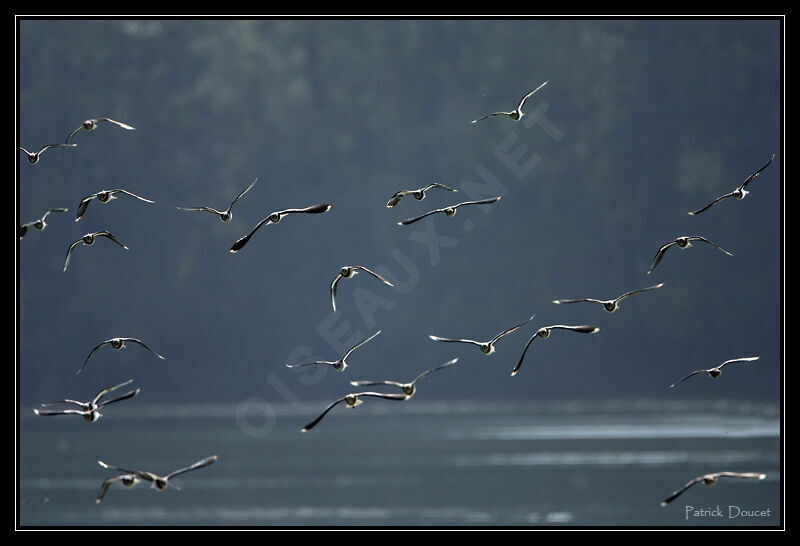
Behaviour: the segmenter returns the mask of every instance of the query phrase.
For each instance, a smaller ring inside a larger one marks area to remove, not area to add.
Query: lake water
[[[775,407],[731,403],[669,406],[655,402],[540,405],[489,405],[473,403],[409,404],[369,399],[356,409],[334,408],[318,426],[305,434],[298,430],[325,408],[325,403],[279,406],[254,403],[200,406],[107,407],[103,418],[92,424],[74,416],[43,417],[21,407],[18,434],[18,527],[120,526],[303,527],[542,527],[621,526],[625,527],[712,526],[780,526],[782,518],[780,415]],[[176,487],[157,492],[143,481],[128,489],[115,482],[100,505],[94,502],[103,479],[115,473],[97,465],[98,458],[113,465],[165,474],[213,454],[220,455],[216,464],[174,478]],[[693,477],[717,471],[765,472],[766,480],[722,479],[713,487],[697,484],[665,508],[658,503]]]

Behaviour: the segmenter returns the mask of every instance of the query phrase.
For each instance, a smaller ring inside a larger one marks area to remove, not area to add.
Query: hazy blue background
[[[421,371],[457,356],[458,366],[431,377],[409,403],[474,402],[553,403],[643,399],[671,403],[727,400],[734,405],[780,404],[782,321],[782,31],[779,20],[357,20],[18,20],[18,144],[29,149],[64,140],[86,118],[109,117],[137,127],[129,132],[108,124],[75,135],[76,149],[47,151],[34,166],[18,151],[18,225],[55,206],[71,209],[17,243],[18,403],[24,416],[38,403],[69,397],[89,400],[98,389],[130,378],[143,390],[135,400],[107,408],[107,415],[157,405],[227,404],[238,416],[255,407],[253,422],[282,408],[313,408],[291,425],[299,428],[328,402],[356,389],[347,382],[356,379],[410,379]],[[292,216],[260,230],[239,254],[226,254],[231,244],[272,211],[326,202],[335,205],[326,215]],[[534,343],[518,376],[508,377],[530,335],[539,327],[556,323],[597,325],[603,329],[592,337],[563,331]],[[536,313],[533,323],[498,342],[496,354],[486,357],[474,346],[433,343],[427,335],[486,339]],[[731,258],[700,242],[686,252],[672,248],[652,275],[645,275],[658,246],[680,235],[703,235],[734,254]],[[553,305],[553,298],[610,297],[660,282],[664,288],[627,299],[613,315],[593,304]],[[352,344],[381,328],[383,333],[350,356],[348,370],[289,368],[284,363],[315,358],[335,360]],[[395,279],[395,290],[364,274],[340,283],[336,314],[332,313],[328,286],[342,265],[363,265]],[[450,203],[502,194],[504,198],[491,208],[465,207],[403,228],[395,222]],[[751,185],[745,201],[725,200],[696,218],[686,213],[731,190],[775,154],[775,161]],[[123,196],[107,205],[92,202],[79,224],[73,220],[80,199],[100,189],[123,188],[156,201],[151,205]],[[102,347],[79,376],[75,373],[96,343],[117,336],[138,337],[167,358],[163,362],[134,344],[119,352]],[[758,355],[759,362],[730,366],[717,382],[701,375],[671,390],[666,387],[691,371],[737,357]],[[392,210],[384,205],[393,192],[437,182],[462,189],[457,193],[431,191],[422,203],[408,197]],[[127,252],[107,240],[75,248],[68,271],[62,272],[67,247],[84,233],[108,229],[130,248]],[[175,206],[207,205],[222,209],[257,177],[259,183],[236,204],[230,225],[207,213],[178,211]],[[546,80],[550,83],[529,100],[521,123],[499,116],[470,124],[487,113],[515,108],[521,96]],[[209,454],[204,452],[164,464],[188,464]]]

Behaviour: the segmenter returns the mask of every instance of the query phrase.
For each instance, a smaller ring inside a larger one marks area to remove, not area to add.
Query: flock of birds
[[[417,383],[435,372],[451,367],[457,363],[458,357],[424,371],[408,382],[391,380],[369,381],[350,381],[351,385],[358,387],[385,386],[396,388],[399,392],[386,393],[369,391],[350,393],[332,402],[314,419],[300,430],[305,433],[317,426],[330,411],[343,402],[348,409],[362,404],[365,398],[404,401],[414,396]],[[105,396],[131,383],[130,380],[102,389],[88,402],[66,399],[44,404],[32,411],[41,416],[78,415],[92,423],[101,417],[100,409],[110,404],[132,399],[141,391],[140,387],[108,400]],[[98,460],[99,465],[116,473],[102,482],[96,501],[101,502],[110,486],[117,481],[128,487],[140,481],[149,481],[156,490],[163,490],[172,484],[171,479],[190,471],[206,467],[218,459],[217,454],[163,476],[148,472],[110,465]],[[227,252],[240,252],[261,227],[279,222],[283,217],[293,214],[319,214],[327,212],[334,206],[328,202],[301,208],[294,208],[273,212],[256,224],[252,230],[234,242]],[[88,119],[71,132],[64,143],[49,144],[34,152],[19,147],[31,164],[36,164],[45,151],[56,148],[75,148],[78,144],[70,142],[80,130],[95,131],[103,122],[128,130],[135,130],[133,126],[108,118]],[[554,324],[539,328],[531,335],[510,375],[515,376],[520,370],[528,350],[536,338],[547,339],[553,331],[561,330],[592,335],[600,330],[599,326]],[[488,341],[428,335],[435,342],[475,345],[484,355],[491,355],[500,340],[528,324],[534,319],[535,314],[526,320],[502,331]],[[120,196],[128,196],[150,204],[154,201],[122,189],[100,190],[83,198],[77,206],[76,222],[80,221],[92,201],[108,203]],[[609,313],[615,312],[626,298],[662,287],[664,282],[649,287],[632,290],[612,299],[581,298],[552,300],[554,304],[599,303]],[[766,474],[756,473],[719,472],[695,477],[660,503],[664,507],[696,483],[712,485],[722,476],[763,480]],[[703,242],[726,254],[731,254],[703,236],[680,236],[659,247],[647,272],[651,274],[672,246],[684,249],[691,247],[693,242]],[[337,311],[336,294],[339,282],[364,272],[388,286],[393,283],[363,265],[343,266],[329,285],[333,312]],[[496,204],[502,196],[486,199],[462,202],[429,211],[421,215],[397,222],[401,226],[409,225],[439,212],[452,217],[461,206]],[[349,349],[339,359],[285,364],[290,368],[316,365],[329,366],[340,373],[348,366],[346,359],[356,350],[380,334],[379,330]],[[422,201],[429,190],[436,189],[454,193],[459,190],[438,183],[434,183],[418,189],[397,191],[386,203],[387,208],[396,207],[406,195]],[[165,358],[137,338],[119,337],[103,341],[92,349],[77,373],[82,371],[96,351],[107,345],[116,350],[124,348],[126,343],[137,344],[161,359]],[[79,245],[92,246],[98,237],[107,238],[124,249],[129,249],[108,230],[88,233],[68,246],[63,271],[67,270],[73,250]],[[749,193],[745,188],[774,160],[774,153],[769,161],[731,192],[717,198],[705,206],[688,214],[698,215],[726,198],[742,199]],[[180,210],[206,212],[218,215],[223,222],[231,222],[233,206],[256,184],[257,179],[236,196],[224,211],[207,206],[176,207]],[[545,81],[535,89],[523,96],[517,107],[509,112],[495,112],[474,120],[473,124],[494,116],[506,116],[517,122],[524,116],[523,107],[528,99],[549,82]],[[696,370],[670,386],[671,388],[696,375],[705,373],[714,378],[719,377],[723,368],[730,363],[755,361],[759,356],[730,359],[712,368]],[[30,226],[41,231],[47,226],[46,219],[50,214],[68,212],[67,208],[51,208],[41,218],[21,224],[18,239],[24,238]]]

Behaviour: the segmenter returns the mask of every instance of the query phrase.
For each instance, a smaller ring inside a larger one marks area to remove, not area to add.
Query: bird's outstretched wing
[[[316,426],[325,416],[329,412],[337,405],[342,402],[347,398],[343,397],[328,405],[321,414],[301,429],[301,432],[306,432],[310,430]]]
[[[423,378],[432,373],[444,368],[454,365],[458,360],[458,358],[455,358],[448,361],[433,368],[427,370],[421,373],[410,382],[414,384]]]
[[[662,260],[665,253],[668,249],[677,243],[676,241],[672,241],[662,245],[658,250],[654,257],[650,267],[647,272],[648,276],[660,262]]]
[[[735,192],[730,192],[719,197],[714,200],[698,210],[692,211],[687,214],[691,215],[697,215],[703,212],[723,199],[731,197],[735,195]]]
[[[122,338],[124,342],[132,342],[137,344],[141,346],[149,351],[161,359],[165,359],[165,357],[161,355],[152,349],[140,340],[135,338]]]
[[[130,379],[122,383],[117,384],[113,386],[107,387],[99,391],[92,400],[91,404],[96,404],[100,398],[109,393],[123,386],[130,384],[134,379]]]
[[[187,467],[174,471],[165,477],[168,481],[169,480],[174,477],[189,471],[198,469],[209,465],[213,463],[218,459],[218,455],[212,455],[214,456],[207,457]]]
[[[680,380],[675,383],[671,384],[669,388],[671,388],[695,375],[703,373],[706,373],[710,371],[710,369],[702,369],[700,370],[696,370],[692,372]]]
[[[394,286],[392,283],[377,273],[363,266],[354,266],[354,268],[365,271],[366,272],[389,286]]]
[[[627,292],[616,298],[615,302],[618,303],[627,298],[633,295],[648,291],[654,289],[662,287],[664,284],[663,282],[649,287],[634,290]]]
[[[714,247],[727,255],[732,256],[732,254],[706,238],[702,236],[693,236],[689,238],[692,241],[701,241],[706,243]]]
[[[521,323],[511,327],[500,333],[495,336],[488,344],[492,345],[500,339],[505,336],[511,333],[532,321],[535,316],[535,314],[525,321]]]
[[[356,349],[365,344],[380,334],[382,330],[379,330],[367,338],[360,342],[355,345],[348,350],[342,358],[342,360],[346,360],[347,357]]]
[[[700,476],[693,479],[688,482],[683,486],[674,492],[668,497],[660,503],[660,506],[665,506],[671,502],[692,486],[704,480],[705,476]]]
[[[441,342],[464,343],[473,344],[478,346],[483,345],[483,343],[475,340],[460,338],[447,338],[434,335],[428,335],[429,338],[435,341]]]
[[[257,177],[249,186],[237,195],[231,203],[228,209],[229,212],[232,208],[240,198],[250,190],[256,183],[258,179]]]
[[[495,113],[488,114],[480,118],[476,119],[470,122],[474,124],[478,122],[486,119],[493,116],[501,115],[505,115],[509,116],[513,113],[511,112],[493,112]]]
[[[432,210],[421,215],[416,217],[407,219],[397,222],[398,225],[409,225],[414,223],[424,218],[433,214],[438,213],[444,212],[447,208],[443,208]]]
[[[80,373],[84,368],[88,362],[89,360],[98,349],[103,346],[111,343],[111,340],[107,340],[100,343],[94,347],[86,358],[83,364],[79,370],[75,373]]]
[[[521,112],[525,102],[526,102],[528,98],[538,91],[548,83],[548,81],[546,81],[540,85],[532,91],[528,93],[521,99],[517,108],[517,112]]]
[[[741,189],[745,189],[748,184],[753,180],[767,167],[771,164],[775,156],[774,152],[770,159],[766,164],[751,175],[744,181],[740,187]]]

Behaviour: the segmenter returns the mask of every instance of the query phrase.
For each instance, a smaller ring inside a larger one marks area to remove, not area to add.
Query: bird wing
[[[224,213],[224,211],[219,211],[213,208],[205,206],[193,207],[183,207],[177,206],[176,208],[180,210],[191,211],[203,211],[213,213],[220,215]]]
[[[270,222],[271,213],[270,215],[262,220],[246,235],[237,240],[230,248],[227,253],[236,253],[244,247],[253,235],[261,226]]]
[[[131,342],[139,344],[141,346],[157,356],[157,357],[161,359],[165,359],[166,358],[153,350],[144,343],[141,341],[135,338],[123,338],[123,342]]]
[[[320,415],[301,429],[301,432],[306,432],[310,430],[320,422],[331,409],[346,399],[346,397],[343,397],[333,402],[328,406],[325,409]]]
[[[689,488],[699,482],[704,480],[705,476],[700,476],[691,480],[679,489],[675,491],[668,497],[665,500],[661,502],[660,506],[665,506],[671,502]]]
[[[355,381],[350,381],[350,384],[354,386],[365,386],[388,385],[400,387],[405,384],[396,381],[386,380],[380,381],[359,380]]]
[[[65,144],[69,145],[72,138],[76,133],[82,129],[83,129],[83,124],[81,124],[75,129],[70,133],[65,143]]]
[[[344,277],[339,272],[330,285],[330,289],[333,309],[334,313],[336,310],[336,306],[335,299],[337,287],[339,280]]]
[[[82,199],[79,204],[77,208],[75,222],[79,221],[84,214],[90,202],[97,197],[97,194],[93,194]]]
[[[143,201],[150,203],[154,203],[154,201],[140,196],[133,193],[129,191],[122,189],[116,189],[114,190],[110,190],[114,193],[122,193],[136,198]]]
[[[755,356],[757,357],[746,357],[731,359],[724,362],[717,367],[720,369],[728,364],[737,362],[752,361],[758,360],[761,357]]]
[[[68,409],[58,410],[41,410],[35,408],[33,411],[38,415],[43,415],[47,416],[72,414],[85,415],[89,413],[89,411],[85,410]]]
[[[527,94],[521,99],[517,108],[517,112],[521,112],[523,106],[527,99],[543,87],[549,82],[547,81],[546,81],[540,85],[535,89]]]
[[[96,503],[100,503],[104,497],[107,491],[111,484],[124,478],[135,478],[135,476],[127,474],[122,474],[124,475],[115,476],[107,478],[103,483],[98,493],[98,497],[96,499]]]
[[[495,112],[490,114],[489,114],[482,117],[478,119],[472,121],[473,124],[493,116],[502,115],[510,115],[513,113],[511,112]]]
[[[107,387],[99,391],[92,400],[91,404],[96,404],[101,397],[121,387],[131,383],[134,379],[130,379],[124,382],[113,386]]]
[[[443,212],[447,209],[441,208],[443,209],[436,209],[425,213],[417,217],[406,219],[396,223],[399,225],[409,225],[414,223],[430,215],[437,213]]]
[[[620,296],[615,300],[617,303],[630,296],[657,288],[660,288],[665,283],[661,283],[648,287],[631,291],[625,293]]]
[[[111,343],[111,340],[106,340],[94,347],[85,360],[84,364],[80,368],[77,373],[80,373],[86,365],[92,356],[98,349],[104,345]]]
[[[66,270],[70,261],[71,254],[73,250],[76,246],[82,242],[82,239],[80,239],[71,244],[66,255],[66,258],[64,267],[63,271],[67,271]]]
[[[701,370],[697,370],[692,372],[682,379],[675,383],[669,386],[672,388],[678,384],[693,376],[697,374],[710,372],[708,371],[711,371],[707,369],[703,369]]]
[[[601,329],[597,326],[589,325],[574,325],[576,326],[568,325],[553,325],[546,327],[550,330],[555,329],[562,329],[569,330],[581,333],[595,333]]]
[[[648,276],[660,262],[662,259],[665,252],[672,246],[676,244],[676,241],[670,241],[672,242],[666,243],[659,248],[652,262],[650,267],[647,272]]]
[[[94,121],[99,122],[108,122],[116,125],[124,129],[129,130],[135,130],[135,127],[129,125],[121,122],[119,122],[109,118],[99,118]]]
[[[165,478],[167,481],[174,477],[186,472],[197,469],[202,468],[209,465],[213,463],[218,459],[218,455],[212,455],[214,456],[207,457],[187,467],[174,471],[166,476]]]
[[[291,368],[307,366],[312,365],[322,365],[320,364],[334,365],[338,363],[335,361],[312,361],[314,362],[309,362],[297,364],[288,364],[287,362],[286,366]]]
[[[392,283],[380,275],[363,266],[353,266],[357,269],[363,270],[381,281],[389,286],[394,286]]]
[[[433,183],[423,188],[423,191],[426,191],[432,188],[438,188],[446,190],[452,192],[458,192],[458,189],[452,188],[440,183]]]
[[[112,399],[106,400],[98,404],[97,407],[100,408],[106,405],[125,400],[137,395],[140,392],[141,388],[136,389],[128,392],[118,397]]]
[[[57,208],[52,208],[47,210],[42,217],[41,220],[44,220],[50,213],[61,212],[68,212],[68,208],[63,208],[59,207]]]
[[[282,216],[287,214],[296,213],[306,213],[315,214],[327,212],[329,210],[333,207],[333,204],[319,204],[310,206],[305,208],[293,209],[287,209],[283,211],[277,212]]]
[[[568,304],[580,302],[587,302],[598,303],[602,304],[606,302],[598,299],[588,298],[583,298],[579,299],[565,299],[551,300],[556,304]]]
[[[469,339],[462,339],[446,338],[433,335],[427,336],[434,341],[445,342],[450,342],[467,343],[482,346],[482,342],[477,341]]]
[[[118,240],[114,235],[107,231],[100,231],[93,234],[96,236],[100,236],[108,238],[119,245],[120,246],[128,251],[128,247]]]
[[[257,177],[248,187],[238,194],[234,200],[231,203],[228,209],[228,211],[230,211],[236,202],[255,185],[258,179]]]
[[[536,315],[532,315],[531,317],[522,323],[516,325],[500,333],[493,338],[488,344],[492,345],[498,341],[498,340],[525,325],[529,323]]]
[[[737,472],[729,472],[719,472],[712,475],[718,477],[731,477],[742,478],[755,479],[762,480],[766,478],[766,474],[762,473],[748,472],[743,473]]]
[[[535,332],[528,341],[516,366],[515,366],[510,375],[512,377],[517,374],[522,364],[525,357],[527,351],[534,339],[538,336],[539,332]]]
[[[484,204],[489,204],[494,203],[500,200],[503,196],[497,196],[491,198],[480,200],[463,202],[455,205],[451,208],[457,208],[461,206],[471,205]]]
[[[419,374],[411,383],[414,384],[426,376],[434,372],[454,364],[458,361],[458,357],[437,366],[433,368],[427,370]]]
[[[706,238],[701,236],[693,236],[689,238],[689,239],[693,241],[702,241],[707,243],[730,256],[733,254],[725,250]]]
[[[775,155],[773,152],[771,159],[762,167],[745,180],[740,187],[740,189],[743,189],[754,179],[768,166],[769,166],[774,159]]]
[[[726,198],[734,196],[736,192],[730,192],[719,197],[700,209],[687,213],[690,215],[697,215],[703,212],[718,202]]]
[[[48,144],[42,147],[39,151],[37,155],[39,155],[45,151],[51,148],[58,147],[74,147],[78,145],[76,144],[63,144],[59,143],[57,144]]]
[[[378,331],[364,340],[358,343],[348,350],[342,358],[342,361],[346,360],[347,357],[356,349],[361,346],[365,344],[381,333],[381,330]]]
[[[413,191],[407,190],[402,190],[395,193],[389,200],[386,205],[387,208],[391,208],[397,205],[402,199],[405,196],[413,193]]]
[[[126,475],[132,475],[139,478],[143,479],[147,481],[154,481],[156,475],[150,472],[134,470],[127,469],[108,464],[102,461],[98,460],[98,464],[105,468],[115,470],[122,472]]]

